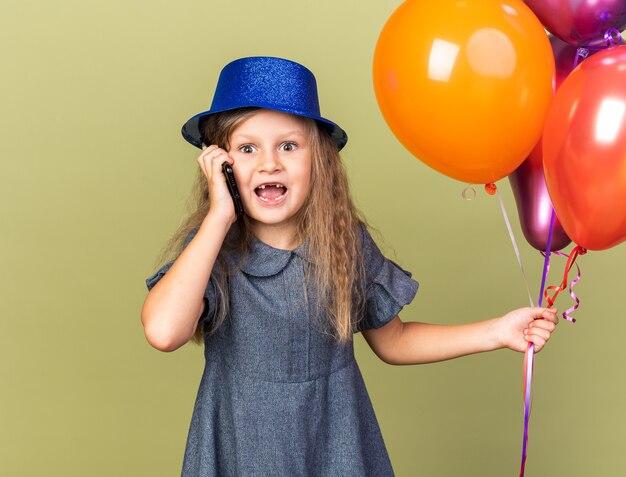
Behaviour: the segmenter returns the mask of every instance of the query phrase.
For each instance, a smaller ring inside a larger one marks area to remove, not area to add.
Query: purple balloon
[[[604,37],[605,32],[612,27],[621,30],[626,26],[626,0],[523,0],[531,8],[547,30],[569,44],[580,46],[607,46]]]
[[[579,53],[579,47],[574,46],[567,43],[554,36],[551,36],[550,40],[555,60],[556,73],[555,78],[555,92],[559,88],[564,79],[569,75],[576,65],[581,63],[586,58],[600,50],[585,49],[580,56]]]
[[[518,169],[508,176],[514,195],[517,206],[521,227],[524,235],[529,244],[540,251],[546,250],[553,206],[548,193],[544,175],[540,141],[531,154]],[[553,226],[553,234],[550,248],[554,251],[560,250],[568,245],[571,241],[563,229],[557,216]]]
[[[522,231],[529,244],[539,250],[546,250],[552,211],[553,206],[547,188],[543,168],[543,160],[540,140],[529,156],[516,171],[509,175],[509,179],[515,199]],[[583,62],[584,58],[578,58],[578,47],[568,44],[553,36],[550,41],[555,59],[556,70],[555,85],[555,91],[575,67],[577,63]],[[554,223],[551,250],[560,250],[572,242],[562,227],[557,216]],[[588,51],[590,56],[594,51]]]

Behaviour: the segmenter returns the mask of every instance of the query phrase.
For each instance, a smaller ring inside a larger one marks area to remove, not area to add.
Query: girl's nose
[[[280,160],[276,151],[272,150],[265,150],[260,154],[259,161],[259,170],[265,172],[269,172],[271,173],[280,170],[281,167]]]

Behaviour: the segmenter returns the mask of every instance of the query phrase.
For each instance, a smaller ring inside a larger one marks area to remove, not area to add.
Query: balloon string
[[[534,365],[534,343],[529,343],[525,356],[523,372],[524,376],[524,425],[520,477],[524,477],[527,454],[527,446],[528,440],[530,415],[532,403],[531,394]],[[552,207],[550,223],[541,282],[538,300],[538,306],[542,305],[543,294],[547,277],[549,270],[551,247],[556,213]]]
[[[535,305],[534,304],[526,276],[518,246],[513,233],[509,219],[500,194],[498,189],[496,187],[495,191],[498,198],[501,209],[508,232],[515,252],[528,295],[529,301],[531,306]]]
[[[527,448],[529,424],[531,407],[531,389],[534,365],[534,344],[531,342],[526,352],[524,364],[524,399],[525,403],[524,410],[524,430],[523,439],[522,458],[520,472],[520,477],[524,477],[527,452]]]
[[[542,306],[543,295],[545,287],[546,281],[549,271],[550,262],[551,246],[553,235],[554,224],[556,219],[556,214],[554,208],[552,208],[549,230],[547,243],[546,248],[544,261],[544,265],[538,300],[538,306]]]

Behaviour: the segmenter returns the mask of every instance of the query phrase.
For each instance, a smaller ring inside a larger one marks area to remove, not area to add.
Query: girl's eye
[[[297,144],[293,142],[286,142],[281,145],[280,150],[287,152],[289,152],[293,151],[297,148]]]
[[[250,154],[254,152],[255,150],[254,146],[250,145],[243,145],[239,147],[239,151],[245,154]]]

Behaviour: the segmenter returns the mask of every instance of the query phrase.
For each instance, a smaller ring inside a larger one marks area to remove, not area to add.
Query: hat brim
[[[346,145],[348,138],[346,132],[335,123],[320,116],[315,116],[298,111],[281,108],[280,109],[266,105],[256,103],[247,105],[239,105],[234,108],[227,108],[202,112],[190,118],[182,127],[181,132],[185,140],[196,147],[202,149],[203,145],[202,134],[202,124],[203,120],[212,115],[227,111],[231,111],[247,107],[255,107],[272,110],[309,118],[315,120],[321,128],[329,134],[332,140],[340,150]]]

